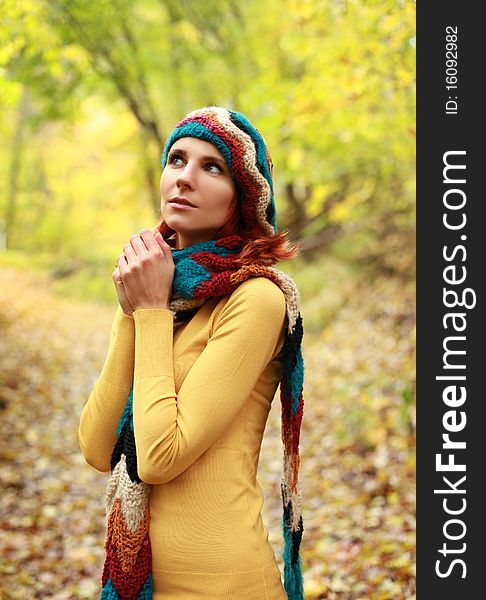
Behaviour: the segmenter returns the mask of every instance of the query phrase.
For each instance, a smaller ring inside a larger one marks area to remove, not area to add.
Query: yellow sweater
[[[79,430],[80,445],[87,462],[99,471],[108,472],[118,424],[133,382],[134,386],[133,417],[140,479],[151,485],[150,498],[154,600],[287,600],[277,563],[261,515],[263,494],[256,476],[262,438],[267,418],[282,373],[281,352],[283,345],[286,307],[284,294],[276,284],[264,277],[254,277],[244,282],[230,295],[205,301],[190,321],[174,326],[173,313],[167,309],[138,309],[129,317],[118,307],[112,328],[106,362],[82,412]]]

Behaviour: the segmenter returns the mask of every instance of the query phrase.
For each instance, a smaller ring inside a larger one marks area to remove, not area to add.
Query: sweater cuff
[[[112,344],[116,343],[119,347],[125,344],[131,344],[133,346],[135,331],[134,319],[124,314],[120,306],[119,305],[112,326],[112,339],[115,332],[114,339],[110,340]]]
[[[122,309],[120,305],[118,305],[116,315],[116,320],[119,325],[120,326],[128,329],[129,327],[133,332],[134,330],[134,321],[133,317],[130,316],[125,314]]]
[[[174,313],[169,309],[157,309],[138,309],[133,312],[133,316],[135,327],[135,357],[134,380],[150,377],[174,377],[173,360],[173,331]]]
[[[129,319],[133,321],[133,316],[125,314],[123,311],[123,310],[119,304],[118,307],[118,313],[123,317],[127,319]]]

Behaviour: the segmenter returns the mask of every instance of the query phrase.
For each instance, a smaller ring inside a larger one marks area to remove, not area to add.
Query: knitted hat
[[[166,166],[168,153],[172,145],[179,139],[185,137],[194,137],[212,143],[221,153],[235,180],[244,222],[250,229],[259,231],[265,236],[275,235],[277,229],[272,177],[273,165],[264,138],[242,113],[215,106],[208,106],[193,111],[177,124],[169,136],[164,149],[161,162],[163,167]]]

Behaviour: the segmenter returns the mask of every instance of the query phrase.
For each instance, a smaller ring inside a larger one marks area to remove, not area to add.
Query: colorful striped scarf
[[[199,243],[183,249],[172,249],[175,267],[172,296],[169,306],[174,315],[174,325],[189,320],[207,299],[231,294],[242,282],[252,277],[267,277],[280,287],[286,298],[286,324],[282,358],[283,367],[280,385],[281,415],[281,435],[284,449],[281,488],[283,511],[281,526],[283,534],[284,587],[289,600],[303,600],[303,584],[301,560],[299,552],[303,530],[301,510],[302,497],[298,477],[300,460],[299,455],[299,442],[303,410],[303,385],[304,369],[301,344],[303,333],[302,319],[299,309],[299,295],[296,285],[288,275],[273,267],[254,264],[241,266],[235,261],[244,244],[244,239],[236,235]],[[149,498],[150,486],[141,481],[137,471],[137,460],[132,411],[133,386],[117,430],[118,437],[111,459],[112,472],[107,488],[106,508],[107,514],[106,557],[102,577],[102,600],[148,600],[152,598],[152,559],[149,533],[150,523]]]

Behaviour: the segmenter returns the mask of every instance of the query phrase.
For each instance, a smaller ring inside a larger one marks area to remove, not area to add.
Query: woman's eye
[[[210,172],[215,172],[219,173],[223,172],[221,168],[215,163],[208,163],[207,165],[207,169],[210,170],[212,171]],[[217,170],[212,170],[212,168],[214,168]]]
[[[176,153],[169,155],[169,164],[173,164],[177,161],[182,161],[182,159],[181,155],[180,155]]]

